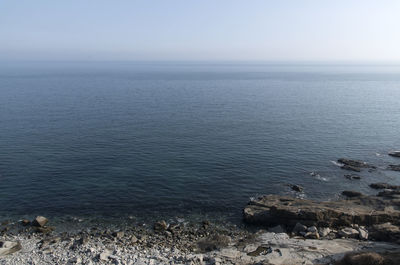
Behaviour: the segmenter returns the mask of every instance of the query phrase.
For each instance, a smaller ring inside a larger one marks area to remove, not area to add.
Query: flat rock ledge
[[[329,227],[334,228],[347,227],[355,224],[365,226],[372,226],[377,224],[390,223],[394,225],[399,225],[400,221],[400,213],[399,208],[400,202],[398,195],[388,194],[388,196],[366,196],[362,195],[344,200],[322,202],[277,195],[266,195],[250,201],[244,210],[244,221],[251,224],[262,225],[268,227],[279,225],[283,225],[288,229],[293,229],[297,222],[307,226]]]

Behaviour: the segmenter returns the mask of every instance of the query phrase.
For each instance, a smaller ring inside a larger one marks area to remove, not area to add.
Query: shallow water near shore
[[[18,63],[0,64],[0,216],[4,218],[30,217],[39,214],[64,220],[113,220],[177,218],[240,220],[242,209],[250,198],[263,194],[289,194],[322,200],[337,198],[342,190],[356,190],[368,194],[374,193],[367,186],[373,182],[385,182],[400,185],[400,173],[386,170],[387,164],[400,164],[400,159],[387,156],[388,151],[400,148],[400,66],[348,65],[281,65],[246,63],[239,64],[221,63],[128,63],[118,62],[72,63]],[[352,173],[342,170],[332,162],[341,157],[364,160],[379,167],[375,172],[361,171],[362,180],[348,180],[342,175]],[[288,186],[289,183],[304,186],[304,193],[293,193]]]

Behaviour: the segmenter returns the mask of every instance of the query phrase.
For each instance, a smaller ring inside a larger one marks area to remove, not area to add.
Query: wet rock
[[[338,158],[338,162],[344,165],[345,165],[356,168],[375,168],[375,166],[370,165],[367,163],[363,161],[347,159],[343,158],[340,158],[339,160]]]
[[[244,210],[244,221],[248,223],[262,225],[267,227],[271,227],[277,225],[283,225],[289,229],[294,227],[298,223],[308,226],[327,227],[335,228],[336,227],[350,226],[351,224],[370,225],[388,222],[400,222],[400,212],[397,206],[388,211],[389,207],[394,204],[400,205],[400,203],[383,197],[369,196],[352,197],[345,200],[331,201],[323,202],[277,195],[266,195],[250,201]]]
[[[16,252],[22,249],[22,247],[20,243],[19,242],[5,241],[0,241],[0,256],[8,255]]]
[[[27,226],[31,224],[31,222],[29,220],[25,219],[21,220],[20,222],[23,226]]]
[[[359,232],[355,229],[348,227],[346,228],[342,228],[344,229],[339,230],[338,235],[339,233],[339,236],[347,238],[357,238],[359,234]]]
[[[394,151],[387,153],[391,156],[396,157],[400,157],[400,151]]]
[[[303,191],[303,187],[302,187],[298,185],[290,185],[292,184],[289,185],[292,190],[298,192],[302,192]]]
[[[400,189],[400,186],[392,185],[385,183],[373,183],[369,185],[371,188],[376,189]]]
[[[342,168],[341,169],[352,171],[359,172],[361,172],[361,169],[360,168],[348,165],[344,165],[340,167]]]
[[[37,216],[32,222],[32,225],[38,227],[43,227],[47,224],[48,220],[46,217],[41,216]]]
[[[396,165],[392,164],[388,166],[388,170],[389,169],[393,171],[400,171],[400,164]]]
[[[272,227],[268,229],[268,232],[279,233],[285,233],[285,231],[282,227],[281,225],[277,225],[277,226]]]
[[[361,176],[354,174],[348,174],[343,176],[346,176],[344,177],[350,180],[360,180],[361,178]]]
[[[343,195],[350,198],[356,197],[360,197],[364,195],[363,194],[359,192],[353,191],[343,191],[342,194]]]
[[[167,230],[168,226],[166,222],[163,220],[161,221],[159,221],[154,224],[154,230],[157,231],[163,231]]]

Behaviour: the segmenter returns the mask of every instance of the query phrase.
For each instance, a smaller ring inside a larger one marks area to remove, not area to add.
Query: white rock
[[[366,229],[359,227],[358,229],[359,235],[359,239],[363,240],[367,240],[368,238],[368,231]]]
[[[313,233],[318,232],[317,227],[316,226],[312,226],[307,229],[308,232],[312,232]]]
[[[339,235],[342,237],[350,238],[354,238],[358,237],[359,233],[357,230],[349,227],[345,228],[344,228],[339,231]]]
[[[331,229],[327,227],[323,227],[325,228],[319,228],[319,232],[318,230],[320,237],[326,237],[331,231]]]

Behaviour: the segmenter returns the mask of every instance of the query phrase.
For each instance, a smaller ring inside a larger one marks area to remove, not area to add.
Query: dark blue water
[[[299,184],[305,187],[304,197],[319,199],[335,198],[345,188],[371,193],[368,183],[384,181],[400,185],[400,173],[383,170],[386,165],[400,161],[387,156],[387,151],[400,148],[400,66],[344,65],[291,65],[207,63],[2,63],[0,67],[0,216],[39,214],[54,216],[72,215],[83,216],[139,216],[201,214],[228,216],[240,216],[242,208],[252,196],[269,193],[290,194],[288,183]],[[345,172],[331,162],[341,157],[366,160],[380,167],[376,172],[362,172],[362,181],[351,181],[344,178]]]

